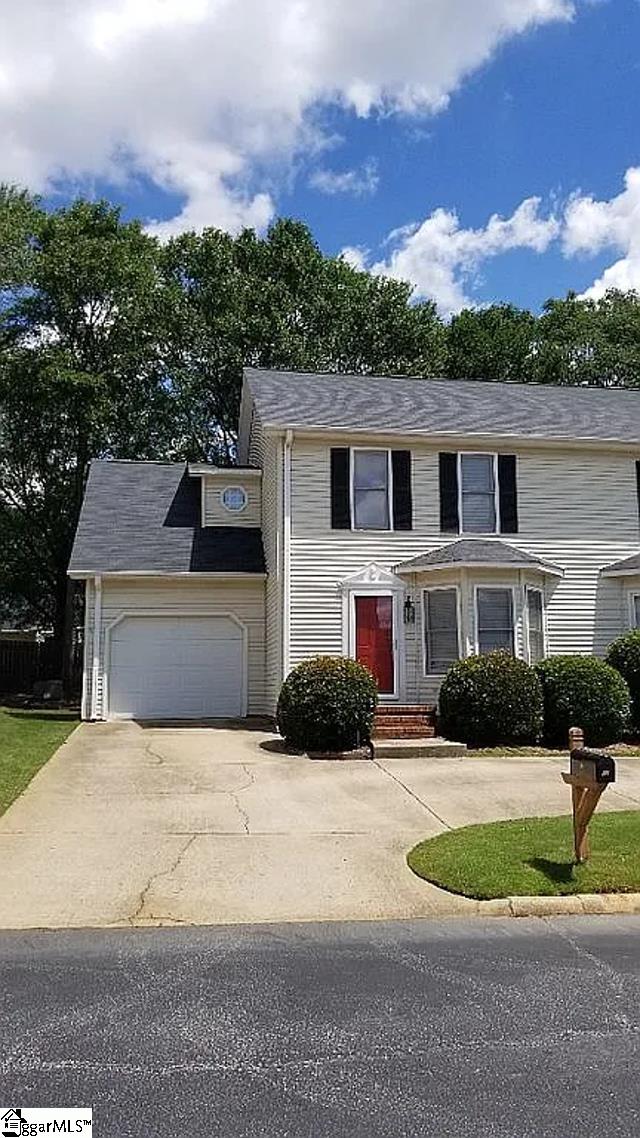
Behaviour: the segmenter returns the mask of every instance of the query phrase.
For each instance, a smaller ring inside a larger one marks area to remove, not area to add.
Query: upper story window
[[[487,534],[496,533],[498,528],[498,519],[496,487],[497,483],[497,455],[462,453],[459,456],[459,473],[461,529],[463,533],[474,533]]]
[[[439,459],[440,525],[443,533],[494,534],[518,533],[517,468],[516,455],[463,452],[440,452]]]
[[[476,608],[477,650],[481,654],[500,649],[515,654],[514,617],[513,592],[511,588],[493,587],[476,587]]]
[[[412,530],[411,452],[404,450],[357,447],[337,447],[330,450],[331,514],[331,528],[339,529],[371,531]]]
[[[354,449],[352,453],[352,524],[354,529],[387,530],[391,528],[390,489],[391,485],[390,452],[385,450]]]

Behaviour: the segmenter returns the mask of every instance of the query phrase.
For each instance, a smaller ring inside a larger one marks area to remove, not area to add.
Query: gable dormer
[[[201,481],[201,490],[202,526],[207,527],[235,526],[249,528],[259,528],[261,524],[261,470],[254,467],[220,467],[204,464],[190,464],[188,473],[193,477],[199,477]]]

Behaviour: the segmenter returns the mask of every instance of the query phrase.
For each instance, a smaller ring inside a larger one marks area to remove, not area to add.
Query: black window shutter
[[[516,455],[499,454],[498,460],[499,499],[500,507],[500,533],[518,533],[517,491],[516,476]]]
[[[351,529],[350,492],[350,453],[349,448],[331,448],[331,527],[335,529]]]
[[[640,460],[637,460],[635,466],[636,464],[636,483],[637,493],[638,507],[639,521],[640,519]]]
[[[440,513],[440,527],[442,532],[459,533],[458,503],[458,480],[457,453],[441,452],[439,456]]]
[[[393,504],[393,530],[412,530],[412,496],[411,473],[411,452],[406,450],[391,450],[393,486],[392,490]]]

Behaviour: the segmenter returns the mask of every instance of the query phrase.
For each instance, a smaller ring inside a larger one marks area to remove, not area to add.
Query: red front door
[[[389,596],[355,596],[356,658],[370,670],[376,679],[381,694],[394,694],[393,598]]]

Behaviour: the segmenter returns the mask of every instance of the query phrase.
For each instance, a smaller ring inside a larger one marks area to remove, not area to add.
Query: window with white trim
[[[496,454],[459,453],[460,517],[461,529],[463,533],[497,533],[498,523],[496,501]]]
[[[443,674],[459,657],[458,603],[457,588],[436,588],[424,591],[423,596],[425,663],[426,674]]]
[[[543,594],[541,589],[533,588],[527,588],[527,613],[528,635],[529,663],[535,663],[545,658],[544,611]]]
[[[352,513],[354,529],[379,530],[391,530],[390,497],[390,452],[386,450],[353,449],[352,456],[352,494],[353,508]]]
[[[515,653],[513,592],[510,588],[490,587],[477,587],[476,595],[477,646],[480,654],[500,649]]]

